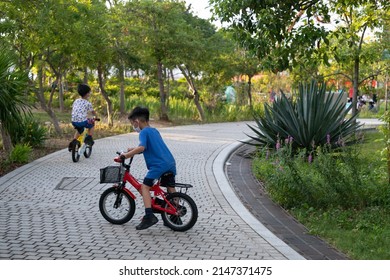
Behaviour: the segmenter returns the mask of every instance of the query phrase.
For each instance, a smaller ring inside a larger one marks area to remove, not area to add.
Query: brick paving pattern
[[[228,145],[245,137],[244,132],[250,133],[245,123],[194,125],[160,129],[160,132],[176,158],[178,170],[177,182],[189,183],[194,186],[189,193],[198,205],[199,217],[195,226],[187,232],[175,232],[164,226],[161,219],[157,225],[143,231],[136,231],[135,227],[143,215],[143,205],[140,196],[136,199],[137,209],[132,220],[123,225],[114,225],[107,222],[101,215],[98,208],[99,195],[110,185],[99,184],[99,168],[115,164],[112,160],[116,152],[138,144],[138,134],[134,133],[96,140],[91,158],[87,159],[82,156],[78,163],[73,163],[69,152],[65,149],[47,156],[20,168],[0,178],[0,259],[75,259],[79,260],[110,259],[209,259],[217,260],[231,259],[286,259],[286,257],[241,219],[222,195],[212,170],[213,162],[218,152]],[[136,156],[132,166],[132,171],[136,178],[143,178],[146,170],[142,156]]]

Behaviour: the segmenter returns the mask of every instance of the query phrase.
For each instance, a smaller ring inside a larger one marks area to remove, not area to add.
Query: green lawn
[[[353,259],[370,260],[390,260],[390,210],[379,207],[371,207],[360,210],[347,210],[333,209],[325,212],[317,210],[310,211],[297,209],[290,211],[294,216],[309,229],[310,233],[321,237]]]
[[[33,114],[35,120],[41,123],[50,122],[51,122],[49,115],[44,111],[34,111]],[[71,112],[55,112],[58,121],[65,123],[70,123],[71,119]]]

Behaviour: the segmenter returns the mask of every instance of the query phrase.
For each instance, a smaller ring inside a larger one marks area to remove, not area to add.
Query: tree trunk
[[[186,80],[189,86],[193,92],[194,100],[194,102],[198,111],[199,117],[202,122],[205,120],[204,110],[203,109],[200,103],[200,97],[196,87],[194,83],[194,79],[193,79],[189,70],[187,68],[187,72],[186,69],[182,66],[178,66],[178,67],[182,73]]]
[[[86,66],[84,69],[84,73],[83,82],[84,84],[88,84],[88,69]]]
[[[359,82],[359,57],[356,57],[354,63],[354,69],[353,84],[353,88],[352,109],[352,115],[355,115],[357,111],[357,101]]]
[[[52,84],[51,86],[51,90],[49,100],[47,104],[47,107],[52,108],[52,104],[54,93],[55,91],[58,86],[59,80],[58,75],[55,80]],[[42,80],[42,87],[43,89],[44,80]]]
[[[367,28],[367,24],[364,28],[362,33],[360,37],[360,41],[358,45],[358,53],[355,58],[354,61],[354,67],[353,86],[354,91],[353,93],[352,106],[353,106],[352,110],[352,114],[355,115],[357,111],[357,100],[359,84],[359,78],[360,62],[360,58],[363,41]]]
[[[198,111],[199,117],[201,122],[203,122],[205,119],[205,117],[203,109],[200,103],[200,97],[198,92],[196,88],[195,87],[193,88],[194,102]]]
[[[43,82],[42,77],[43,79],[42,72],[43,74],[42,67],[43,66],[40,66],[38,72],[38,76],[39,88],[37,92],[37,95],[40,102],[41,108],[48,113],[49,116],[54,126],[55,130],[58,135],[62,135],[62,131],[59,125],[58,119],[57,118],[54,112],[52,111],[51,106],[47,106],[46,103],[44,96],[44,91]]]
[[[252,81],[252,76],[247,76],[249,77],[248,82],[248,104],[252,110],[252,94],[251,89],[252,91],[252,86],[251,79]]]
[[[124,88],[125,80],[124,71],[124,67],[122,66],[119,67],[119,71],[120,89],[120,113],[121,115],[125,115],[126,114],[125,107],[125,97]]]
[[[169,107],[169,98],[171,86],[169,76],[170,76],[169,71],[169,69],[165,68],[163,77],[165,81],[166,80],[167,81],[165,93],[166,93],[166,105],[168,109]]]
[[[9,134],[1,122],[0,121],[0,126],[1,134],[3,142],[3,151],[4,149],[6,153],[8,156],[11,152],[13,148],[13,147],[10,135]]]
[[[158,62],[157,65],[159,89],[160,95],[160,120],[167,121],[169,121],[167,110],[166,101],[166,95],[164,87],[163,70],[163,66],[161,62]]]
[[[112,107],[112,103],[106,91],[105,90],[103,72],[102,66],[100,64],[98,67],[98,78],[100,90],[102,95],[106,102],[107,106],[107,114],[108,124],[111,128],[113,126]]]
[[[61,74],[59,74],[59,84],[58,82],[59,90],[59,106],[60,112],[64,112],[64,92],[63,79],[63,75]]]

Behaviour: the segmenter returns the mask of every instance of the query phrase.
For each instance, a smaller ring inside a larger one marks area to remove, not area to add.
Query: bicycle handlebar
[[[125,157],[121,157],[122,153],[123,152],[118,152],[117,150],[116,154],[120,156],[116,158],[113,160],[122,164],[122,166],[126,167],[125,161],[126,159]],[[132,162],[134,157],[131,157],[130,160],[128,167],[129,166],[133,163]]]

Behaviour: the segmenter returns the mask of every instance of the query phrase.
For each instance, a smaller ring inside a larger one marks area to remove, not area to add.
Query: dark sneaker
[[[69,152],[71,152],[73,148],[74,148],[77,143],[77,140],[73,139],[69,144],[68,148]]]
[[[158,222],[158,221],[157,217],[153,214],[154,215],[144,216],[142,219],[141,223],[138,225],[136,227],[137,230],[143,230],[148,228],[152,226]]]
[[[93,146],[94,144],[94,142],[92,136],[88,135],[85,137],[85,138],[84,142],[88,145]]]

